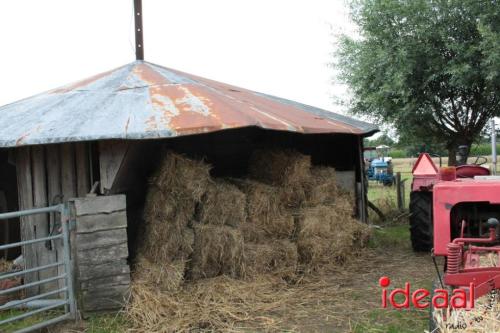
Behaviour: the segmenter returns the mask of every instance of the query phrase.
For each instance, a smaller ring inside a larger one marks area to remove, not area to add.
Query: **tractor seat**
[[[474,176],[485,176],[490,175],[490,170],[487,168],[477,165],[464,165],[456,167],[456,174],[457,178],[474,178]]]

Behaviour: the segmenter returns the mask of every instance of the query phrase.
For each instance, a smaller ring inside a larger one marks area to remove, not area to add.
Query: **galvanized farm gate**
[[[67,203],[53,206],[0,214],[0,223],[9,219],[38,214],[45,214],[50,213],[60,216],[60,228],[52,232],[49,236],[21,241],[0,246],[0,251],[12,248],[23,247],[23,251],[28,247],[32,247],[42,244],[50,244],[54,242],[62,242],[63,254],[61,258],[45,265],[30,267],[23,266],[18,270],[2,274],[0,272],[0,282],[23,277],[24,282],[0,291],[0,297],[10,295],[24,291],[26,296],[8,302],[0,306],[0,322],[0,331],[4,331],[5,325],[21,321],[30,317],[43,315],[50,311],[53,318],[38,321],[37,323],[26,326],[15,332],[30,332],[76,317],[76,305],[73,288],[73,281],[70,255],[69,232],[69,209]],[[45,274],[38,278],[33,278],[33,274],[37,277],[39,272],[53,272],[52,276]],[[52,286],[52,290],[48,290],[48,286]]]

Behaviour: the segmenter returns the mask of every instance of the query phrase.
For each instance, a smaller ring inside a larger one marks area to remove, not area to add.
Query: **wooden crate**
[[[79,198],[70,201],[72,218],[75,222],[75,227],[72,233],[72,253],[74,262],[75,278],[75,286],[79,308],[84,314],[90,312],[105,312],[118,310],[123,307],[128,297],[130,282],[130,269],[127,263],[128,253],[126,204],[125,195],[117,195],[113,196],[106,196]]]

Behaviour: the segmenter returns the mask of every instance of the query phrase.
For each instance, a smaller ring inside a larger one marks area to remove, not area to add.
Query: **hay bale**
[[[336,181],[336,173],[334,168],[318,166],[311,169],[312,176],[310,185],[306,192],[306,206],[313,207],[319,205],[324,205],[333,204],[338,194],[338,189]]]
[[[184,281],[184,277],[186,265],[186,260],[175,260],[170,263],[154,263],[142,255],[139,255],[135,260],[133,267],[132,279],[135,283],[139,283],[149,287],[154,288],[162,292],[174,292],[180,289]]]
[[[138,253],[142,254],[154,263],[161,264],[168,264],[178,260],[185,260],[190,256],[193,251],[194,238],[194,234],[192,229],[186,227],[182,227],[174,223],[169,223],[166,221],[153,221],[145,225],[140,246]]]
[[[297,244],[300,263],[315,267],[334,262],[337,263],[343,263],[349,255],[355,251],[357,246],[362,245],[362,241],[369,232],[368,227],[354,219],[336,210],[336,206],[316,206],[318,207],[304,209],[299,220],[299,229],[297,237]]]
[[[224,181],[216,181],[215,183],[211,184],[202,199],[200,207],[200,222],[206,224],[237,226],[246,220],[246,209],[245,211],[246,199],[245,194],[239,190],[236,186]]]
[[[0,258],[0,273],[4,273],[8,272],[12,270],[13,263],[10,261],[5,260],[4,258]]]
[[[169,193],[179,200],[192,200],[199,203],[205,193],[210,182],[210,172],[211,166],[203,161],[190,159],[174,152],[168,151],[165,158],[161,162],[159,167],[149,182],[155,185],[165,193]]]
[[[266,242],[270,239],[284,239],[291,238],[295,231],[295,224],[294,217],[289,213],[284,213],[281,215],[277,215],[272,218],[264,218],[260,219],[256,218],[248,218],[246,222],[239,227],[243,235],[245,241],[249,242],[260,243]]]
[[[279,193],[278,197],[281,205],[288,208],[300,208],[307,198],[307,192],[311,185],[312,178],[311,175],[311,157],[292,150],[285,150],[269,149],[267,150],[258,150],[253,153],[250,160],[249,172],[251,177],[255,179],[275,186],[279,186]]]
[[[264,150],[256,150],[252,155],[250,159],[249,172],[254,179],[266,182],[271,184],[282,185],[297,183],[302,183],[310,179],[310,174],[311,160],[310,156],[301,154],[293,150],[287,150],[268,149]]]
[[[193,231],[189,228],[194,219],[196,206],[201,200],[211,182],[209,173],[210,169],[209,165],[201,161],[192,160],[172,152],[168,152],[153,176],[150,180],[151,184],[148,190],[144,210],[144,217],[145,223],[140,227],[141,236],[139,240],[139,253],[141,253],[154,263],[162,263],[169,264],[177,260],[186,260],[191,254],[193,250]]]
[[[289,240],[273,240],[263,244],[250,243],[246,242],[245,245],[245,265],[246,273],[251,276],[273,272],[277,273],[283,277],[287,277],[291,275],[296,271],[298,260],[297,246]]]
[[[196,280],[203,278],[213,277],[224,274],[233,277],[240,277],[244,275],[243,251],[243,238],[239,230],[228,226],[206,225],[196,225],[194,229],[194,248],[189,275],[190,279]]]
[[[247,180],[238,182],[238,186],[246,195],[246,209],[248,217],[245,223],[241,225],[241,228],[245,241],[255,242],[259,243],[268,238],[288,238],[292,236],[295,228],[293,217],[290,213],[286,211],[280,196],[281,193],[280,188],[255,181]]]
[[[336,197],[333,206],[338,214],[343,214],[347,216],[353,216],[355,212],[355,207],[356,207],[355,203],[356,201],[354,193],[352,192],[340,191],[339,189],[339,192]]]
[[[181,200],[168,193],[164,192],[153,184],[147,191],[144,212],[144,220],[148,223],[157,223],[159,222],[167,224],[174,224],[181,228],[186,227],[194,217],[196,204],[194,200]]]

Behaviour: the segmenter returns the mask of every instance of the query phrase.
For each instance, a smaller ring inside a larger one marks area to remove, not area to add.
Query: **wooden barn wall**
[[[44,207],[62,202],[78,196],[84,196],[90,189],[89,154],[89,143],[68,143],[67,144],[47,145],[21,147],[16,149],[16,163],[19,203],[19,210]],[[58,216],[54,214],[39,214],[21,218],[21,239],[26,240],[48,236],[52,232],[59,228]],[[62,252],[62,242],[58,241],[51,244],[40,243],[23,247],[23,253],[27,268],[43,265],[61,260]],[[27,282],[39,280],[57,274],[57,268],[33,273],[26,277]],[[47,284],[30,290],[30,294],[52,289],[53,285]],[[61,266],[59,274],[65,269]]]

